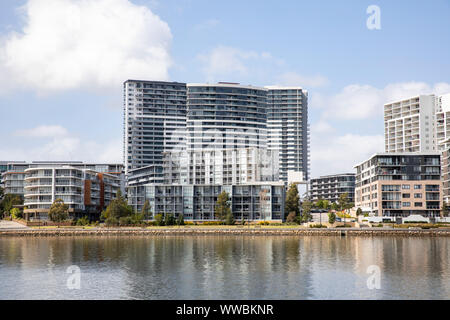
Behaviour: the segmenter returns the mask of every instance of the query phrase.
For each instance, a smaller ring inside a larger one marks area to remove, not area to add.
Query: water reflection
[[[399,237],[367,238],[344,237],[161,237],[55,238],[0,238],[0,299],[265,299],[450,299],[449,238],[403,238]],[[69,290],[66,286],[68,275],[65,270],[72,265],[80,266],[82,273],[82,290]],[[368,276],[367,269],[372,264],[381,268],[381,290],[368,290],[366,283]]]

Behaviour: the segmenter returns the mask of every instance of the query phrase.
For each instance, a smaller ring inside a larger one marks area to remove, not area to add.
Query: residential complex
[[[234,214],[236,219],[265,220],[282,220],[284,216],[284,183],[278,180],[278,154],[265,149],[253,148],[240,148],[238,149],[218,149],[212,150],[169,152],[164,154],[162,183],[149,183],[145,176],[145,172],[136,172],[130,176],[128,187],[128,201],[134,210],[140,211],[147,199],[150,204],[151,212],[155,214],[171,213],[177,215],[183,214],[184,218],[190,220],[208,220],[215,219],[214,212],[215,203],[220,192],[229,191]]]
[[[141,210],[146,200],[150,201],[154,213],[165,213],[184,214],[186,219],[214,219],[214,202],[223,188],[230,190],[236,218],[240,216],[250,219],[284,219],[284,199],[280,200],[278,194],[285,192],[283,187],[291,180],[300,181],[308,180],[309,138],[307,104],[307,92],[297,87],[257,87],[224,82],[213,84],[187,84],[170,82],[127,80],[124,85],[124,153],[127,181],[127,192],[129,204],[136,210]],[[254,198],[239,211],[237,206],[241,186],[249,189]],[[267,196],[271,203],[270,214],[262,212],[258,202],[260,190],[277,197]],[[185,211],[171,205],[179,200],[172,199],[174,192],[179,192],[188,203],[193,203],[193,209]],[[208,198],[199,199],[194,196],[195,190],[208,194]],[[205,211],[206,206],[210,206],[210,212]],[[216,191],[209,194],[209,187]]]
[[[130,170],[152,165],[161,166],[163,152],[181,147],[185,147],[186,123],[186,115],[187,111],[186,98],[186,84],[182,83],[172,82],[129,80],[124,83],[124,161],[126,175]]]
[[[226,191],[229,195],[232,212],[236,220],[247,220],[282,221],[284,218],[284,208],[285,188],[283,182],[270,182],[253,183],[236,185],[217,185],[213,184],[203,185],[147,185],[145,188],[152,212],[156,214],[161,213],[170,213],[176,216],[182,214],[186,220],[202,221],[215,220],[215,206],[218,196],[222,191]]]
[[[346,173],[344,174],[340,174],[323,176],[310,180],[310,196],[311,200],[316,201],[320,199],[327,200],[335,204],[339,198],[341,194],[347,193],[349,202],[354,203],[355,185],[355,173]]]
[[[265,88],[222,82],[215,84],[188,84],[173,82],[129,80],[124,83],[124,157],[126,173],[132,180],[131,171],[152,165],[155,172],[159,172],[162,165],[163,153],[173,151],[188,150],[192,151],[216,149],[263,148],[279,153],[280,179],[286,183],[289,179],[308,180],[309,160],[309,139],[307,101],[307,92],[300,87],[269,87]]]
[[[420,215],[428,217],[434,217],[439,216],[442,202],[442,189],[440,159],[440,153],[379,153],[356,166],[355,206],[360,208],[365,212],[371,213],[377,216],[405,217],[411,215]]]
[[[267,114],[268,146],[269,150],[278,151],[280,164],[279,163],[281,181],[288,181],[289,172],[296,173],[301,175],[300,180],[309,180],[309,135],[308,112],[308,92],[299,87],[278,87],[272,86],[268,88],[267,99]]]
[[[436,127],[436,95],[422,95],[392,102],[384,105],[385,142],[385,152],[433,152],[437,151]]]
[[[241,85],[234,83],[219,83],[217,84],[188,84],[187,115],[187,150],[244,148],[252,147],[263,148],[267,146],[267,90],[262,88]]]
[[[74,217],[85,215],[98,218],[99,214],[115,196],[119,189],[124,190],[123,164],[92,164],[74,161],[62,162],[35,161],[30,163],[24,162],[8,162],[6,171],[2,175],[2,180],[5,187],[5,194],[16,194],[24,197],[25,214],[28,219],[47,219],[50,206],[58,198],[62,199],[69,207],[69,213]]]

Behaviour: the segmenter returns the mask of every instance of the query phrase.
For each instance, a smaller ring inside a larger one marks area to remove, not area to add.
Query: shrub
[[[262,221],[258,222],[258,225],[269,225],[271,224],[267,221]]]
[[[191,221],[185,221],[184,224],[187,225],[195,225],[195,223]]]
[[[17,219],[22,218],[22,214],[21,211],[17,208],[12,208],[10,211],[11,216],[13,219]]]
[[[162,214],[156,214],[154,220],[155,218],[154,223],[154,225],[159,226],[163,226],[164,224],[164,219]]]
[[[221,221],[205,221],[201,224],[204,225],[223,225],[223,222]]]
[[[83,217],[78,219],[75,224],[78,226],[85,226],[89,225],[90,222],[87,216],[85,216]]]
[[[181,214],[177,217],[177,221],[176,222],[178,226],[185,225],[184,218],[185,217]]]
[[[327,228],[327,226],[320,224],[314,224],[309,226],[311,228]]]
[[[124,216],[126,217],[120,217],[119,220],[119,225],[122,226],[126,226],[131,225],[133,224],[132,217],[128,216]]]
[[[175,225],[175,219],[173,215],[171,214],[167,214],[165,215],[164,224],[167,226],[171,226]]]
[[[117,226],[119,222],[118,221],[115,217],[108,217],[105,221],[106,226]]]
[[[225,224],[228,225],[234,225],[235,223],[234,215],[230,212],[226,215]]]

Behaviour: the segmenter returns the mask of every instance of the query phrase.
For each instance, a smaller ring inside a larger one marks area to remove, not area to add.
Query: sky
[[[273,85],[301,86],[308,91],[311,150],[311,176],[352,172],[355,164],[384,149],[383,103],[420,94],[442,94],[450,92],[450,0],[416,1],[381,1],[347,0],[343,1],[255,0],[238,1],[176,0],[1,0],[0,5],[0,155],[0,160],[78,160],[100,162],[122,162],[123,142],[122,85],[126,79],[164,80],[197,83],[227,81],[258,86]],[[375,22],[374,11],[367,9],[373,5],[379,7],[379,25],[375,28],[368,28]]]

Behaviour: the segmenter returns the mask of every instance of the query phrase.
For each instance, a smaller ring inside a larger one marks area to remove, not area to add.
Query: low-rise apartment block
[[[347,193],[350,202],[354,203],[355,197],[355,173],[345,173],[341,174],[322,176],[318,178],[311,179],[310,184],[310,194],[311,200],[316,201],[320,199],[327,200],[331,202],[336,203],[339,198],[341,194]]]
[[[93,164],[78,162],[53,162],[37,161],[29,163],[8,163],[7,169],[2,175],[2,180],[5,186],[5,193],[24,196],[24,213],[27,219],[34,220],[47,220],[51,204],[57,199],[62,199],[69,207],[69,213],[72,218],[86,215],[97,218],[115,196],[119,189],[124,190],[123,164]]]
[[[440,153],[379,153],[356,166],[355,207],[378,216],[405,217],[411,215],[421,215],[427,217],[434,217],[439,216],[442,202],[442,189],[440,159]]]

